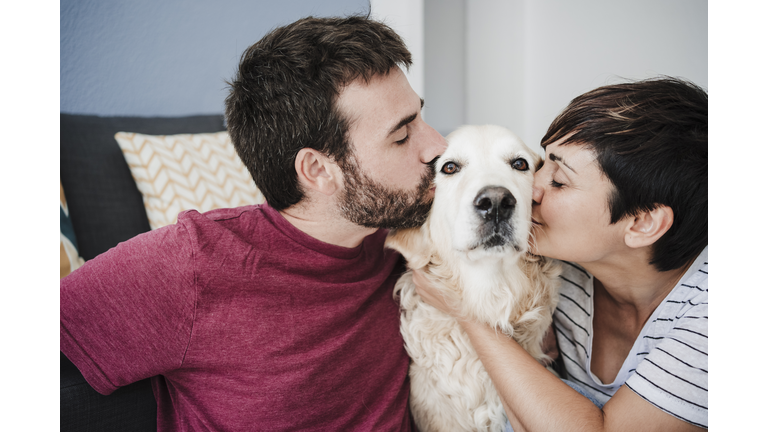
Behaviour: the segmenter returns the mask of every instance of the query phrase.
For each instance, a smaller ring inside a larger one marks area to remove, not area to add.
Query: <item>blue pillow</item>
[[[74,231],[71,220],[69,217],[68,209],[63,189],[60,181],[60,278],[63,278],[82,265],[84,261],[79,255]]]

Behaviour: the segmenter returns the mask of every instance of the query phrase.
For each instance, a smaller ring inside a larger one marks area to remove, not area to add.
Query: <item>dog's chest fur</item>
[[[410,271],[397,282],[395,293],[400,295],[401,311],[401,330],[408,353],[412,360],[409,373],[411,382],[410,406],[417,425],[422,432],[437,431],[502,431],[506,419],[504,409],[493,385],[466,334],[455,319],[424,303],[416,293]],[[544,335],[551,321],[551,315],[557,301],[556,282],[558,267],[552,262],[541,257],[521,256],[517,265],[507,262],[493,263],[498,267],[495,280],[487,278],[473,278],[471,272],[463,271],[464,278],[458,277],[443,266],[428,265],[424,268],[428,279],[447,293],[460,295],[465,315],[499,328],[513,337],[538,360],[544,357],[540,347]],[[463,293],[457,291],[462,286]],[[490,269],[477,269],[486,272]]]

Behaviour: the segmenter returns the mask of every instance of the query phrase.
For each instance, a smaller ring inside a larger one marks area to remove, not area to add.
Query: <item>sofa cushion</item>
[[[60,176],[63,187],[66,192],[69,210],[81,256],[87,261],[120,243],[150,229],[142,198],[114,136],[118,131],[128,131],[157,135],[216,132],[225,130],[223,115],[211,115],[169,118],[157,117],[106,117],[65,114],[60,115]]]
[[[153,395],[151,381],[148,379],[120,388],[108,396],[97,393],[85,380],[78,370],[63,353],[60,353],[60,418],[59,431],[64,432],[149,432],[157,430],[157,406]]]
[[[151,229],[175,223],[180,212],[193,209],[203,212],[219,208],[229,208],[263,203],[264,198],[255,185],[248,171],[237,154],[227,132],[196,134],[164,135],[158,136],[124,132],[118,132],[115,138],[122,150],[138,188],[142,195]]]

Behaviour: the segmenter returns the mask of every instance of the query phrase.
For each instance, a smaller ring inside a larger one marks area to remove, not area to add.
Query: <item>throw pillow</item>
[[[157,136],[125,132],[118,132],[115,136],[143,198],[149,222],[152,229],[175,223],[177,216],[181,211],[193,209],[203,212],[219,208],[236,207],[263,203],[264,198],[255,185],[249,173],[236,153],[227,132]]]
[[[69,214],[63,188],[60,181],[60,278],[63,278],[82,265],[85,261],[79,255],[73,227]]]

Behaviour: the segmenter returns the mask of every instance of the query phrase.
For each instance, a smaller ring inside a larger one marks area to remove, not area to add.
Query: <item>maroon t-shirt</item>
[[[152,376],[158,407],[158,430],[343,430],[410,431],[407,370],[409,361],[399,331],[399,309],[392,297],[393,286],[401,270],[397,253],[382,248],[386,233],[383,229],[366,238],[359,247],[349,249],[321,242],[296,229],[271,207],[262,205],[200,213],[190,210],[179,215],[178,223],[139,236],[115,247],[61,280],[61,351],[80,369],[89,384],[105,395],[124,385]]]

